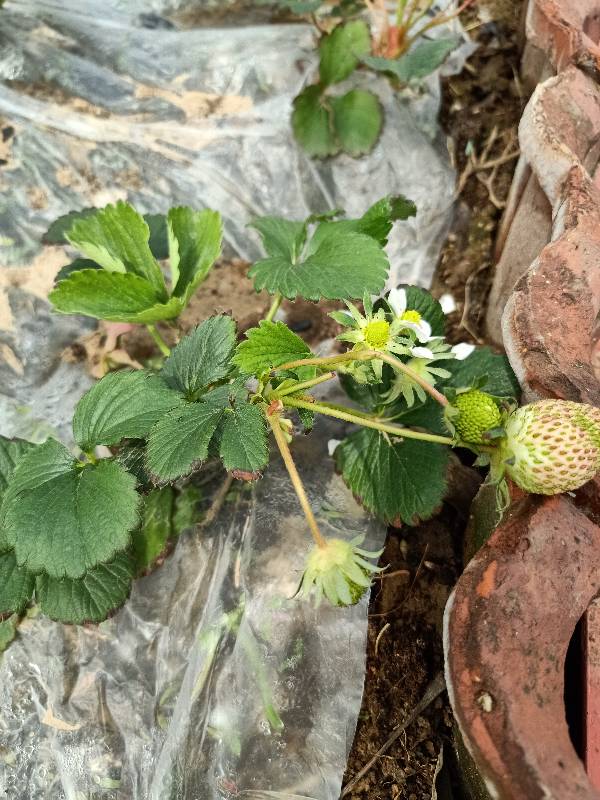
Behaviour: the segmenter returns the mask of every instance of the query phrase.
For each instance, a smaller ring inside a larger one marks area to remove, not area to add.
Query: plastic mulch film
[[[80,365],[62,362],[60,352],[93,323],[52,314],[45,299],[57,269],[69,260],[62,248],[39,249],[40,236],[54,218],[71,209],[126,198],[144,211],[163,211],[176,204],[214,207],[224,215],[227,255],[253,260],[260,250],[246,224],[255,215],[273,213],[298,217],[339,205],[355,216],[385,193],[401,192],[417,201],[419,216],[398,227],[390,244],[393,279],[428,283],[450,217],[454,176],[437,139],[438,78],[399,100],[384,81],[360,77],[377,91],[386,109],[385,131],[372,154],[364,159],[309,160],[294,145],[289,128],[290,101],[315,74],[313,29],[303,25],[210,27],[213,4],[83,0],[7,0],[0,14],[0,433],[40,441],[50,434],[72,443],[70,421],[75,403],[92,382]],[[313,608],[292,600],[308,544],[306,526],[278,458],[260,482],[249,490],[238,483],[215,523],[200,535],[189,531],[159,571],[135,583],[131,599],[112,619],[96,627],[61,626],[30,613],[0,662],[0,797],[7,800],[191,800],[337,798],[360,707],[365,660],[366,599],[353,609]],[[346,536],[366,532],[368,548],[380,547],[385,531],[367,518],[335,474],[324,443],[340,429],[323,423],[311,437],[299,437],[293,445],[314,506],[327,532]],[[450,65],[460,68],[464,48]]]

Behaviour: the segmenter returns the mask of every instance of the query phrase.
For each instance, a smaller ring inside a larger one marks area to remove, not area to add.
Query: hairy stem
[[[294,384],[294,385],[280,390],[276,390],[276,396],[281,397],[308,389],[319,384],[329,381],[335,377],[335,372],[328,372],[309,380],[308,380]]]
[[[322,548],[326,546],[326,541],[321,533],[306,494],[305,490],[293,459],[287,442],[280,426],[280,415],[277,413],[271,414],[267,413],[266,418],[273,432],[275,440],[306,518],[314,540],[317,546]]]
[[[281,293],[277,292],[274,296],[270,307],[264,319],[267,321],[272,321],[280,306],[282,302],[283,298]]]
[[[383,422],[379,420],[357,416],[351,409],[331,408],[320,403],[290,397],[282,400],[285,406],[306,409],[365,427],[367,427],[404,438],[410,438],[438,444],[453,445],[454,441],[452,438],[418,431],[400,426]]]
[[[447,406],[449,402],[447,398],[413,370],[395,357],[387,353],[379,352],[375,352],[375,356],[391,366],[396,370],[403,372],[426,391],[428,394],[442,406]]]
[[[153,340],[163,355],[166,357],[170,356],[171,351],[169,347],[163,339],[154,324],[146,324],[146,328],[150,334]]]
[[[350,352],[339,354],[333,356],[298,359],[279,366],[276,370],[287,370],[296,368],[302,366],[313,366],[326,367],[341,363],[348,361],[361,360],[368,360],[374,356],[370,351],[354,352]]]

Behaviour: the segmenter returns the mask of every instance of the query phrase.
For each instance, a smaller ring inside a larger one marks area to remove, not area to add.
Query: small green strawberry
[[[499,427],[502,421],[501,413],[494,398],[479,390],[473,389],[457,395],[453,405],[459,412],[452,420],[459,438],[464,442],[472,444],[484,444],[486,440],[483,435],[487,431]]]
[[[501,446],[501,456],[506,463],[506,473],[519,486],[526,491],[537,494],[552,495],[576,489],[594,477],[600,468],[600,409],[584,404],[559,400],[544,400],[519,408],[509,416],[505,425],[506,437]]]

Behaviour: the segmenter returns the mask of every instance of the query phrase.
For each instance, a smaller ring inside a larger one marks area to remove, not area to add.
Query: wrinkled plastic
[[[7,0],[0,16],[0,119],[16,131],[7,146],[7,164],[0,167],[0,344],[0,433],[40,441],[50,434],[72,443],[70,424],[74,405],[91,383],[81,366],[62,361],[60,351],[94,323],[52,314],[45,299],[57,259],[69,260],[59,247],[40,254],[40,236],[52,220],[71,209],[127,198],[143,211],[164,211],[176,204],[216,207],[224,216],[227,255],[252,260],[260,253],[257,237],[244,226],[255,215],[274,213],[298,218],[337,206],[356,216],[385,193],[402,192],[417,202],[419,216],[395,228],[389,248],[393,282],[429,283],[449,219],[455,181],[435,123],[440,99],[437,78],[397,99],[386,81],[364,74],[357,78],[378,93],[387,113],[383,135],[372,154],[358,161],[345,156],[322,162],[309,160],[293,143],[289,122],[292,98],[313,78],[316,66],[313,29],[305,25],[250,25],[211,29],[210,10],[224,4],[154,0]],[[238,484],[215,523],[201,535],[184,533],[174,553],[157,572],[135,583],[131,599],[115,617],[97,627],[68,627],[29,615],[0,662],[0,796],[9,800],[167,800],[337,798],[360,706],[365,659],[366,599],[353,609],[313,608],[292,600],[307,547],[307,531],[289,483],[277,458],[262,480],[250,490]],[[297,438],[294,447],[314,507],[327,533],[367,533],[366,547],[382,544],[384,528],[369,520],[334,473],[325,443],[341,429],[322,422],[313,436]],[[196,28],[170,28],[167,10],[180,22],[196,8]],[[469,46],[451,57],[448,69],[459,69]]]

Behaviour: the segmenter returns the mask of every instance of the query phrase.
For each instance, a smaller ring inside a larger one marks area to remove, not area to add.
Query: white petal
[[[389,292],[387,301],[396,316],[400,317],[406,310],[407,304],[406,290],[402,288],[399,289],[395,288]]]
[[[418,338],[420,342],[425,343],[431,340],[431,334],[432,332],[430,324],[425,320],[421,320],[415,328],[416,333]]]
[[[475,350],[475,346],[471,344],[465,343],[460,343],[451,347],[451,352],[455,353],[455,358],[458,360],[464,360]]]
[[[427,347],[416,346],[411,348],[411,354],[418,358],[423,358],[430,359],[434,358],[434,353]]]
[[[339,444],[341,444],[341,440],[334,439],[330,439],[327,444],[329,456],[333,456],[334,453]]]
[[[445,293],[439,298],[439,302],[443,310],[444,314],[449,314],[456,310],[456,303],[453,296],[449,293]]]

